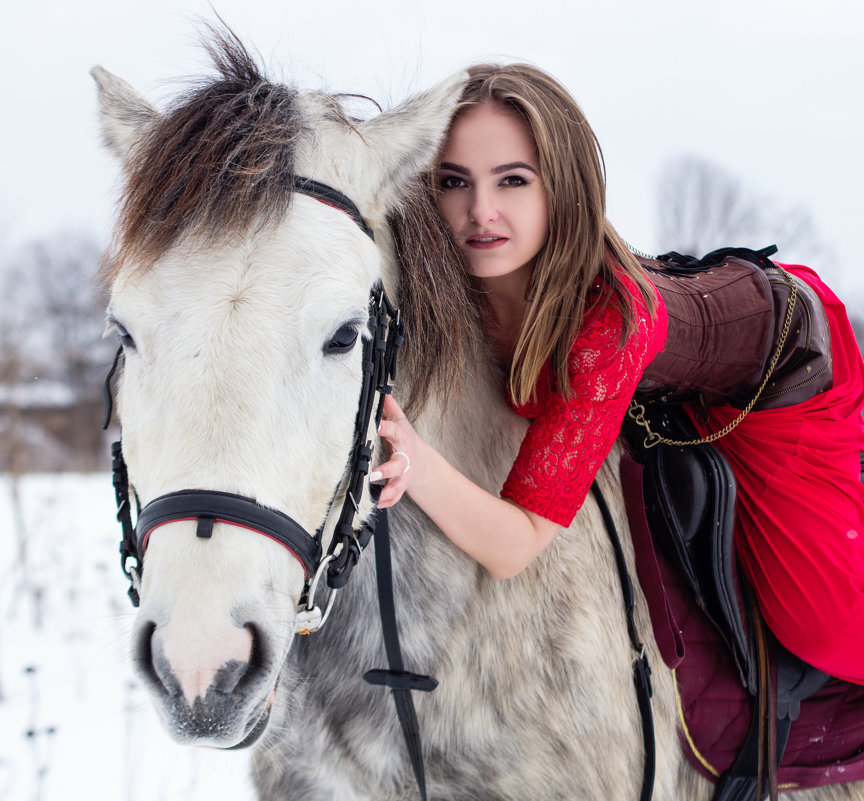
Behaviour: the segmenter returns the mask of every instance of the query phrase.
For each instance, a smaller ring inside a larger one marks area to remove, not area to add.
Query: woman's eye
[[[335,332],[330,340],[325,345],[323,349],[325,354],[329,355],[332,354],[346,353],[352,349],[358,337],[358,330],[356,326],[347,324],[342,326]]]
[[[527,185],[528,182],[522,177],[517,175],[513,175],[511,176],[506,176],[501,182],[502,186],[514,187]]]
[[[440,180],[440,189],[445,190],[465,187],[466,183],[464,179],[458,176],[443,176]]]

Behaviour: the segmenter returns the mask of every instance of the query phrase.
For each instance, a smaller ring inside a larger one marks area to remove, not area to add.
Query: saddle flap
[[[731,468],[725,458],[714,447],[706,445],[701,455],[713,483],[712,489],[714,501],[709,507],[713,512],[711,523],[716,529],[708,541],[711,549],[708,564],[711,570],[710,586],[713,590],[714,616],[725,624],[742,680],[752,691],[756,686],[755,667],[752,663],[744,595],[739,575],[734,540],[734,522],[736,491],[736,481]]]
[[[672,448],[660,446],[646,462],[644,478],[647,486],[652,490],[646,493],[646,511],[653,534],[660,540],[661,545],[680,566],[695,593],[700,594],[700,585],[690,552],[702,527],[709,489],[707,478],[699,460],[687,457],[683,448]]]
[[[725,458],[709,444],[683,447],[660,444],[647,452],[644,473],[645,511],[654,537],[688,582],[698,604],[720,632],[733,655],[743,685],[754,691],[756,686],[755,667],[750,657],[749,630],[744,599],[740,583],[734,543],[735,477]],[[668,436],[690,438],[691,424],[682,411],[666,408],[662,422]]]

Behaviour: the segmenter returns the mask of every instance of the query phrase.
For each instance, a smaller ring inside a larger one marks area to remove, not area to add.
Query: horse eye
[[[341,326],[333,335],[331,339],[324,346],[323,351],[327,355],[346,353],[352,349],[358,337],[358,331],[356,326],[347,324]]]
[[[127,349],[135,349],[135,344],[134,340],[125,327],[118,321],[112,318],[110,322],[121,345]]]

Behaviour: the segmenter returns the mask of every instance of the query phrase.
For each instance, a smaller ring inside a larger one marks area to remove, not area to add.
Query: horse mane
[[[113,244],[106,259],[107,278],[112,281],[125,263],[135,262],[139,269],[147,269],[185,235],[199,236],[208,245],[219,244],[249,232],[253,225],[264,226],[285,216],[292,197],[296,142],[303,128],[295,103],[298,93],[294,88],[269,81],[236,35],[227,28],[209,27],[210,36],[203,43],[218,74],[181,95],[172,107],[149,123],[136,143],[125,166],[125,184]]]

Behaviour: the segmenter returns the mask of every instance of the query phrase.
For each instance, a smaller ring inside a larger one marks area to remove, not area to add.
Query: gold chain
[[[779,265],[775,265],[779,271],[788,281],[790,292],[784,323],[777,345],[764,378],[755,395],[738,416],[720,430],[705,437],[689,440],[673,440],[663,437],[651,429],[650,421],[645,418],[646,409],[643,404],[638,403],[635,398],[631,400],[627,415],[638,425],[644,428],[648,434],[642,444],[646,449],[661,444],[683,447],[711,443],[725,436],[738,426],[754,407],[768,383],[773,373],[786,342],[791,325],[798,292],[794,277]]]

